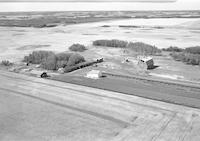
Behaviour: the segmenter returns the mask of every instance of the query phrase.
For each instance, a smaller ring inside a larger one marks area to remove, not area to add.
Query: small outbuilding
[[[138,65],[144,68],[149,69],[153,69],[154,67],[154,62],[152,57],[149,57],[142,56],[138,57]]]
[[[101,71],[97,70],[92,70],[88,72],[86,76],[88,78],[94,79],[98,79],[98,78],[102,77],[102,75]]]

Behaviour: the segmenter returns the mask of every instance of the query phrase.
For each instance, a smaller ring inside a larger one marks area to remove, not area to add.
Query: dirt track
[[[98,140],[130,141],[139,140],[143,141],[150,140],[158,141],[162,140],[185,141],[196,141],[200,139],[200,110],[146,99],[135,96],[126,95],[114,92],[102,90],[81,86],[71,84],[36,78],[8,72],[0,71],[0,79],[1,83],[0,88],[0,126],[0,140],[17,140],[21,141],[26,140],[89,140],[93,141]]]

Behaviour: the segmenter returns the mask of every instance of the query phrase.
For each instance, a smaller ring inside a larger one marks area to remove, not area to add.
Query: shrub
[[[86,47],[84,45],[80,44],[73,44],[73,45],[69,47],[69,50],[77,52],[82,52],[86,50]]]
[[[184,62],[188,64],[196,65],[200,65],[200,55],[198,54],[194,54],[188,53],[182,52],[184,53],[172,53],[170,54],[175,60]]]
[[[183,61],[185,57],[184,53],[178,53],[172,52],[174,53],[170,53],[170,57],[171,56],[177,61]]]
[[[185,49],[185,52],[193,54],[200,54],[200,46],[196,46],[194,47],[190,47]]]
[[[93,41],[93,45],[96,46],[101,46],[112,47],[121,48],[125,48],[127,46],[128,42],[126,41],[118,40],[114,39],[112,40],[99,40]]]
[[[161,49],[164,51],[175,52],[181,52],[185,50],[180,48],[179,48],[175,46],[170,46],[169,48],[165,48]]]
[[[55,55],[53,52],[49,51],[33,51],[32,53],[27,56],[25,56],[23,61],[29,63],[35,64],[39,64],[43,62],[43,60],[45,60],[50,56]]]
[[[72,54],[69,59],[67,65],[68,66],[73,66],[79,63],[84,62],[85,62],[85,61],[84,57],[78,54]]]
[[[130,42],[127,47],[135,51],[136,52],[144,54],[153,55],[158,54],[156,53],[161,53],[161,50],[156,47],[145,43],[139,42],[134,42],[136,43]]]
[[[3,60],[1,63],[1,65],[6,66],[10,66],[14,64],[12,63],[11,62],[7,60]]]

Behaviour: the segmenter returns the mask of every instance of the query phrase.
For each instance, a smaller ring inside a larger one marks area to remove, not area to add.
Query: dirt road
[[[5,141],[13,140],[18,141],[39,140],[62,141],[66,140],[71,141],[79,140],[77,141],[113,141],[148,141],[195,141],[200,140],[200,110],[187,107],[170,104],[142,98],[135,96],[126,95],[119,93],[92,88],[71,84],[37,78],[27,76],[8,72],[0,71],[0,140]]]

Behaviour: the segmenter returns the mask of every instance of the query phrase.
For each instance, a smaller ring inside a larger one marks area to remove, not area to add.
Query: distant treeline
[[[200,65],[200,46],[197,46],[193,47],[189,47],[185,49],[183,49],[176,47],[170,47],[166,49],[162,49],[165,51],[169,51],[171,52],[170,54],[175,60],[184,62],[188,64],[196,65]]]
[[[161,53],[161,50],[159,49],[155,46],[151,45],[141,42],[129,42],[121,40],[114,39],[112,40],[99,40],[93,41],[93,45],[96,46],[112,47],[119,48],[125,48],[130,49],[138,53],[142,54],[151,55],[155,55]]]

